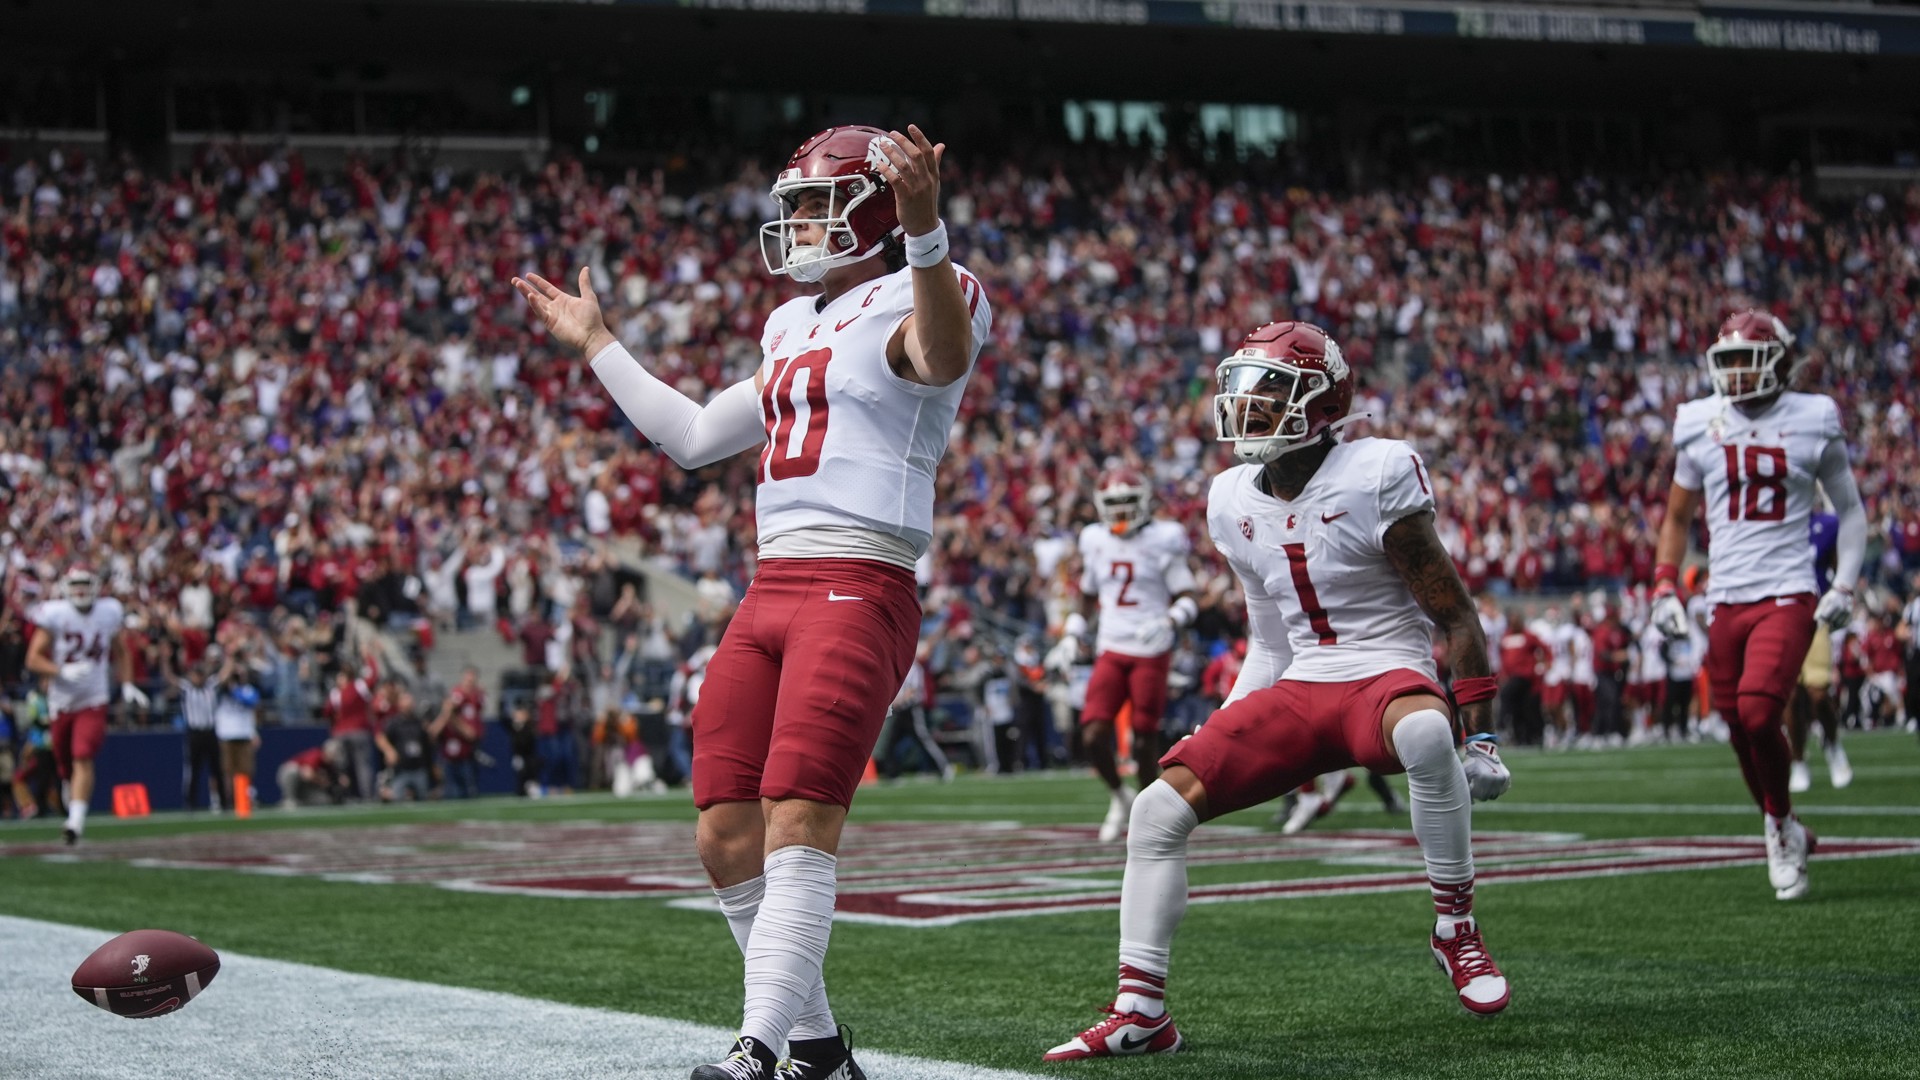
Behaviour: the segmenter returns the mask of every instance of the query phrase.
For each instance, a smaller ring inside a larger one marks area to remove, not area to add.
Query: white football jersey
[[[1382,542],[1388,527],[1402,518],[1435,507],[1423,461],[1407,442],[1364,437],[1336,445],[1297,499],[1288,502],[1261,492],[1259,465],[1240,465],[1216,476],[1209,492],[1208,521],[1211,538],[1240,578],[1252,621],[1275,611],[1285,626],[1292,658],[1282,678],[1310,682],[1342,682],[1368,678],[1403,668],[1435,678],[1431,623],[1388,560]]]
[[[757,521],[760,540],[819,526],[870,530],[906,540],[917,554],[925,551],[931,539],[934,477],[968,381],[966,376],[944,387],[923,386],[895,375],[886,359],[886,344],[913,309],[912,269],[907,268],[856,287],[820,308],[814,296],[797,297],[771,313],[764,329],[761,406],[769,437],[758,466]],[[991,311],[977,278],[956,267],[970,312],[974,360],[991,329]]]
[[[1674,426],[1676,453],[1675,484],[1702,493],[1710,536],[1708,598],[1711,603],[1744,603],[1817,591],[1813,548],[1808,542],[1810,516],[1815,508],[1815,484],[1823,475],[1836,479],[1848,466],[1837,404],[1825,395],[1787,392],[1763,415],[1752,419],[1718,395],[1681,404]]]
[[[103,596],[96,599],[89,611],[82,613],[69,601],[62,599],[43,602],[30,611],[29,621],[50,636],[52,660],[63,667],[69,664],[84,663],[88,665],[85,675],[72,681],[57,675],[50,680],[49,707],[55,715],[107,705],[110,699],[109,685],[111,648],[123,622],[125,612],[117,599]]]
[[[1541,618],[1528,623],[1528,629],[1547,647],[1548,661],[1542,676],[1545,685],[1558,685],[1567,681],[1571,675],[1572,625],[1564,622],[1556,625]]]
[[[1099,620],[1095,651],[1143,657],[1159,656],[1173,647],[1168,630],[1168,611],[1174,599],[1197,588],[1189,563],[1190,545],[1184,528],[1171,521],[1155,520],[1125,536],[1115,535],[1105,524],[1088,524],[1079,535],[1079,550],[1083,566],[1080,584],[1082,593],[1099,597]]]
[[[1597,685],[1597,675],[1593,647],[1593,641],[1588,631],[1576,625],[1571,625],[1569,637],[1571,661],[1571,680],[1574,684],[1592,687]]]

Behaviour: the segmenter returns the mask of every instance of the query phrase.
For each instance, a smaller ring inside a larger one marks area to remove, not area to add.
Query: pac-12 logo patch
[[[1244,538],[1251,541],[1254,535],[1254,525],[1251,517],[1241,517],[1238,522],[1239,528],[1242,533]]]

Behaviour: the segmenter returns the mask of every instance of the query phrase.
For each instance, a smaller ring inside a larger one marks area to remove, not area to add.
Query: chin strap
[[[1338,441],[1338,431],[1352,424],[1373,419],[1373,413],[1361,413],[1350,415],[1328,425],[1321,433],[1321,437],[1310,441],[1295,443],[1283,447],[1272,460],[1276,461],[1288,454]]]

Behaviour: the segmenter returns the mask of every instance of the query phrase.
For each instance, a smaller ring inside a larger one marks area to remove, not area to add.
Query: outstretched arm
[[[898,219],[908,239],[915,312],[903,322],[888,345],[888,358],[897,373],[912,381],[935,387],[946,386],[965,376],[973,363],[972,309],[947,254],[944,227],[938,216],[939,171],[946,144],[933,144],[917,126],[910,125],[906,133],[895,132],[877,145],[890,161],[882,170],[894,192]],[[925,260],[914,256],[915,249],[925,247]]]
[[[1457,679],[1488,678],[1491,673],[1485,638],[1474,604],[1434,526],[1433,512],[1421,511],[1400,518],[1387,528],[1382,541],[1386,556],[1423,611],[1436,624],[1447,643],[1449,661]],[[1471,736],[1488,728],[1489,704],[1483,699],[1459,705],[1459,717],[1464,735]]]
[[[628,419],[684,469],[695,469],[762,444],[766,437],[755,381],[746,379],[727,388],[704,408],[648,372],[607,329],[587,269],[583,267],[579,276],[580,296],[569,295],[535,273],[512,282],[561,343],[579,349]]]

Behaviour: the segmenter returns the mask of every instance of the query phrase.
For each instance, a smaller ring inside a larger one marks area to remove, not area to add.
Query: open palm
[[[525,278],[515,277],[511,282],[543,320],[558,341],[592,355],[614,338],[606,328],[597,296],[591,287],[589,270],[583,266],[579,274],[580,296],[569,295],[539,275],[530,273]]]

